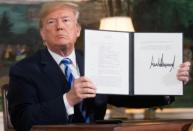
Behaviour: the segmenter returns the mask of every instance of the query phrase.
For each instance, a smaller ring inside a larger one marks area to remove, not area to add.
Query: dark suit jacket
[[[79,110],[79,103],[75,107],[75,114],[73,115],[73,119],[69,122],[63,100],[63,94],[69,90],[66,83],[65,77],[60,68],[54,60],[49,53],[47,49],[39,50],[39,51],[33,55],[15,64],[10,70],[10,80],[8,93],[8,97],[9,111],[11,118],[11,120],[15,128],[20,131],[25,130],[29,130],[32,125],[43,124],[65,124],[69,123],[83,122],[82,116]],[[83,104],[89,114],[92,121],[99,120],[103,119],[105,114],[107,103],[113,104],[118,106],[137,107],[146,107],[163,105],[168,104],[174,100],[163,96],[136,96],[138,97],[130,96],[116,96],[98,95],[93,99],[87,99],[83,101]],[[80,70],[80,74],[83,75],[84,70],[84,62],[83,57],[80,52],[76,52],[76,59]]]

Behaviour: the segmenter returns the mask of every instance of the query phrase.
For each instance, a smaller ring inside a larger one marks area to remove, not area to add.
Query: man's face
[[[79,26],[76,18],[74,12],[73,14],[73,10],[69,8],[65,8],[63,9],[59,9],[54,11],[47,15],[43,21],[43,26],[40,31],[42,38],[45,41],[48,48],[54,50],[60,49],[71,50],[73,49],[77,38],[78,37],[80,36],[80,26]]]

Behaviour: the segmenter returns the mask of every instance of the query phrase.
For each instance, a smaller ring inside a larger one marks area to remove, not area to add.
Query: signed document
[[[178,67],[182,62],[182,33],[144,33],[122,32],[108,31],[96,30],[92,30],[86,29],[84,42],[85,46],[85,76],[91,79],[95,85],[97,89],[97,94],[107,94],[130,95],[183,95],[183,86],[182,82],[178,81],[176,77],[176,74]]]
[[[183,93],[183,86],[182,82],[178,81],[176,77],[177,70],[179,66],[182,62],[182,42],[183,38],[181,33],[135,33],[134,36],[134,42],[135,40],[134,47],[134,86],[135,84],[134,93],[137,95],[149,94],[156,95],[182,95]]]

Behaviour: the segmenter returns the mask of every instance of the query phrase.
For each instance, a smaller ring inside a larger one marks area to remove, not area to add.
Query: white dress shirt
[[[69,56],[65,57],[63,57],[59,55],[48,49],[49,52],[53,58],[60,67],[63,73],[64,73],[64,64],[60,64],[60,63],[64,58],[68,58],[72,60],[72,65],[71,63],[70,67],[72,71],[72,73],[75,79],[80,77],[80,75],[78,67],[76,61],[76,57],[74,49],[71,54]],[[66,93],[63,95],[63,99],[66,110],[68,115],[70,115],[74,114],[74,107],[69,104],[67,100]]]

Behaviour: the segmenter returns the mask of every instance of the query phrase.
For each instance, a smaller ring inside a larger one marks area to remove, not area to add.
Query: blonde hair
[[[68,2],[56,1],[58,2],[50,2],[43,4],[42,9],[41,7],[39,18],[40,18],[39,21],[39,25],[40,29],[42,28],[44,19],[45,19],[45,17],[54,11],[60,9],[64,8],[68,8],[72,9],[75,16],[77,20],[78,23],[79,15],[80,13],[79,12],[78,5],[74,3]]]

